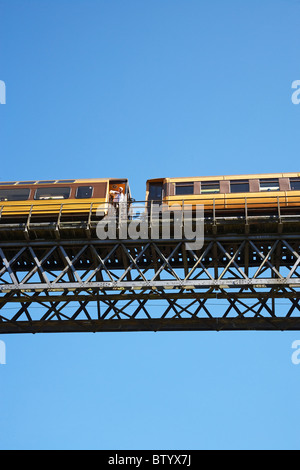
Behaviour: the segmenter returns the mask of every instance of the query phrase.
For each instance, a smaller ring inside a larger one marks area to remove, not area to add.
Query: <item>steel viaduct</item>
[[[279,331],[300,329],[300,214],[283,215],[278,206],[276,213],[250,216],[246,212],[238,216],[219,216],[215,213],[204,220],[204,244],[201,250],[187,250],[186,238],[159,237],[155,239],[147,235],[136,239],[121,238],[101,240],[96,236],[97,221],[90,217],[79,222],[65,221],[62,213],[55,221],[37,222],[30,218],[17,224],[0,217],[0,334],[78,332],[180,331],[262,330]],[[149,218],[149,231],[153,221]]]

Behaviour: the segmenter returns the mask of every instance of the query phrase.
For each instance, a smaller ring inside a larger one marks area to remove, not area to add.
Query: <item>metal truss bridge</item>
[[[255,215],[218,216],[215,212],[204,220],[204,246],[199,251],[187,250],[184,237],[177,239],[152,238],[101,240],[96,235],[97,221],[89,217],[86,222],[64,221],[62,216],[57,221],[13,223],[5,218],[0,218],[0,334],[19,333],[148,331],[229,330],[300,330],[300,214],[283,214],[279,210],[274,213]]]

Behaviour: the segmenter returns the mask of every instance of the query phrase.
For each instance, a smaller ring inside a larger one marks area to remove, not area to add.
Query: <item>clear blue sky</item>
[[[292,81],[300,79],[300,2],[295,0],[251,0],[246,1],[160,0],[0,0],[0,80],[4,80],[7,88],[6,105],[0,105],[1,180],[96,177],[129,177],[134,198],[144,200],[145,182],[149,177],[236,174],[266,172],[299,171],[300,106],[291,103]],[[0,366],[0,449],[7,449],[232,449],[300,449],[299,408],[300,365],[291,364],[292,342],[300,339],[300,332],[180,332],[176,333],[121,333],[0,336],[6,342],[7,364]]]

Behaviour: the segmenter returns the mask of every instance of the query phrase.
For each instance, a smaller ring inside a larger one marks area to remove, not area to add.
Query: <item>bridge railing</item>
[[[89,224],[96,222],[105,216],[118,219],[123,218],[130,220],[139,219],[147,217],[150,221],[157,220],[157,214],[172,213],[180,217],[189,209],[203,206],[205,218],[215,220],[219,217],[224,218],[230,218],[234,217],[243,218],[247,221],[252,217],[269,216],[280,219],[284,216],[296,217],[300,216],[300,196],[292,195],[277,195],[273,193],[260,196],[246,196],[221,195],[209,198],[205,197],[173,198],[169,201],[163,201],[159,200],[126,202],[119,205],[113,205],[112,203],[91,201],[82,202],[50,199],[46,205],[44,201],[25,202],[17,201],[0,201],[0,224],[22,223],[27,226],[34,222],[46,222],[58,224],[64,221],[79,221]]]

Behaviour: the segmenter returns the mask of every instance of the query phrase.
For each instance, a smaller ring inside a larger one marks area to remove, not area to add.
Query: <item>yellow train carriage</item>
[[[86,217],[91,214],[100,216],[104,216],[107,212],[111,203],[110,191],[118,191],[120,187],[126,199],[130,200],[131,196],[129,184],[127,179],[107,179],[84,179],[62,180],[49,180],[4,182],[0,183],[0,217],[12,220],[20,221],[29,216],[47,220],[54,219],[61,215],[65,217],[71,217],[76,220],[81,217]]]
[[[205,211],[230,212],[244,212],[246,208],[251,212],[262,212],[268,209],[288,208],[297,210],[300,206],[300,173],[275,173],[273,174],[237,175],[225,176],[199,177],[177,178],[166,178],[152,179],[147,181],[146,192],[146,198],[148,207],[155,203],[163,203],[172,209],[180,208],[184,205],[190,205],[194,208],[198,205],[204,205]]]

